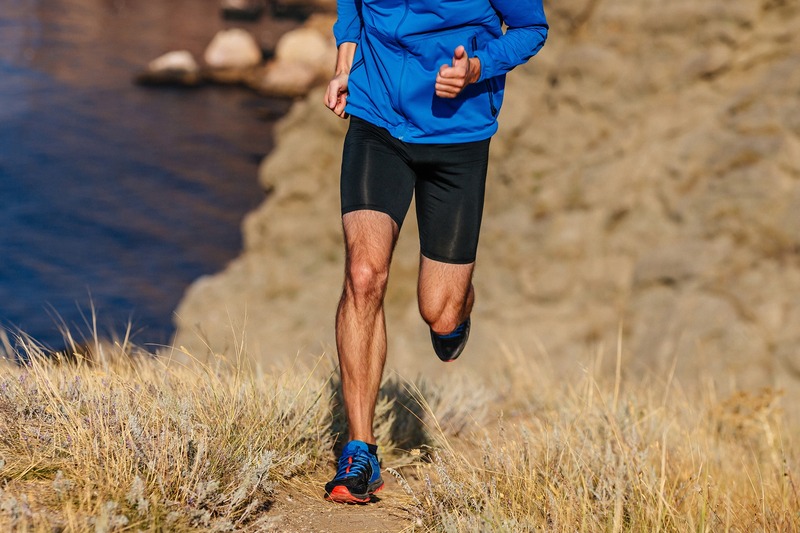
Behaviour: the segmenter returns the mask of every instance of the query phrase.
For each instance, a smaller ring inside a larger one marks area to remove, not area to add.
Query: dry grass
[[[506,375],[497,383],[508,384],[506,405],[511,410],[489,429],[474,433],[467,443],[448,440],[433,455],[432,468],[421,469],[416,475],[424,481],[419,489],[405,488],[416,503],[418,522],[435,531],[742,531],[800,531],[798,428],[785,428],[777,391],[739,392],[719,401],[711,388],[689,394],[668,380],[625,383],[619,366],[616,375],[603,380],[590,370],[578,376],[557,376],[521,357],[512,357]]]
[[[406,491],[410,519],[400,526],[412,531],[798,531],[800,522],[797,429],[785,427],[777,391],[740,392],[720,401],[709,387],[690,395],[669,380],[640,382],[624,379],[622,369],[608,379],[591,369],[567,377],[533,365],[535,358],[513,356],[485,383],[457,377],[436,384],[387,379],[379,404],[378,434],[385,461]],[[238,357],[238,363],[175,365],[122,342],[71,349],[68,362],[47,356],[29,339],[14,353],[28,361],[25,365],[0,362],[0,530],[65,531],[202,531],[272,530],[270,512],[276,489],[328,475],[338,435],[343,429],[334,374],[325,359],[315,369],[294,367],[282,372],[266,373]]]
[[[309,383],[308,373],[292,372],[269,376],[222,365],[174,366],[123,344],[97,346],[88,354],[73,351],[70,364],[45,357],[30,342],[22,353],[29,363],[22,366],[5,365],[0,383],[0,475],[5,485],[0,490],[0,524],[42,530],[61,528],[77,531],[184,529],[231,530],[248,523],[268,509],[275,484],[316,466],[332,443],[325,387]]]

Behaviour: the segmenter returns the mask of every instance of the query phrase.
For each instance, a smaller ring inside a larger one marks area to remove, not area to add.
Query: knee
[[[386,287],[388,279],[388,269],[377,266],[368,262],[351,262],[348,266],[346,277],[346,292],[357,300],[378,301],[382,300]]]
[[[465,295],[450,293],[441,294],[438,297],[427,293],[420,293],[419,304],[420,313],[423,319],[436,334],[444,334],[452,332],[470,315],[474,304],[474,291],[471,284]]]
[[[436,334],[444,334],[449,333],[456,329],[462,320],[461,313],[463,305],[445,305],[435,308],[424,306],[420,306],[420,312],[423,319]]]

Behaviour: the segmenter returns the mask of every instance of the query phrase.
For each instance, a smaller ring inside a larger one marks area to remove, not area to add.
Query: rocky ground
[[[620,344],[624,371],[633,376],[652,371],[667,378],[674,365],[678,378],[709,377],[718,388],[776,386],[798,396],[800,372],[800,184],[800,9],[798,0],[726,0],[655,2],[644,0],[565,0],[544,3],[551,23],[550,38],[538,57],[509,76],[500,130],[493,142],[484,226],[476,274],[477,302],[471,344],[458,364],[479,372],[511,349],[563,366],[576,366],[601,353],[610,366]],[[259,180],[274,193],[243,221],[244,251],[221,273],[197,280],[178,307],[176,345],[230,355],[243,346],[251,357],[264,361],[333,350],[333,317],[341,285],[342,249],[338,197],[338,175],[345,124],[324,107],[319,87],[297,103],[277,129],[278,148],[262,163]],[[413,215],[407,219],[395,257],[386,307],[390,341],[389,365],[405,375],[441,371],[416,308],[414,283],[419,254]]]

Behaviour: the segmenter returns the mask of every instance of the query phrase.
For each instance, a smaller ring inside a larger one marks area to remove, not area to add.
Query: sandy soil
[[[363,505],[336,504],[324,500],[323,479],[318,480],[318,491],[314,494],[314,487],[283,488],[278,491],[275,504],[269,511],[269,520],[263,524],[268,531],[295,532],[345,533],[362,532],[396,532],[413,530],[414,519],[404,507],[406,496],[392,476],[384,472],[385,488],[377,493],[372,503]]]

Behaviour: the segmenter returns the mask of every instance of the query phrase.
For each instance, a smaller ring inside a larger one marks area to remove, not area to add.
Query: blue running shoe
[[[469,317],[454,330],[448,334],[440,335],[431,330],[431,338],[435,353],[444,362],[450,362],[459,357],[466,345],[469,336],[471,321]]]
[[[382,489],[384,484],[380,474],[380,466],[377,455],[377,446],[366,443],[362,441],[354,440],[346,444],[339,459],[337,473],[333,480],[325,485],[326,496],[328,500],[340,503],[368,503],[374,493]]]

